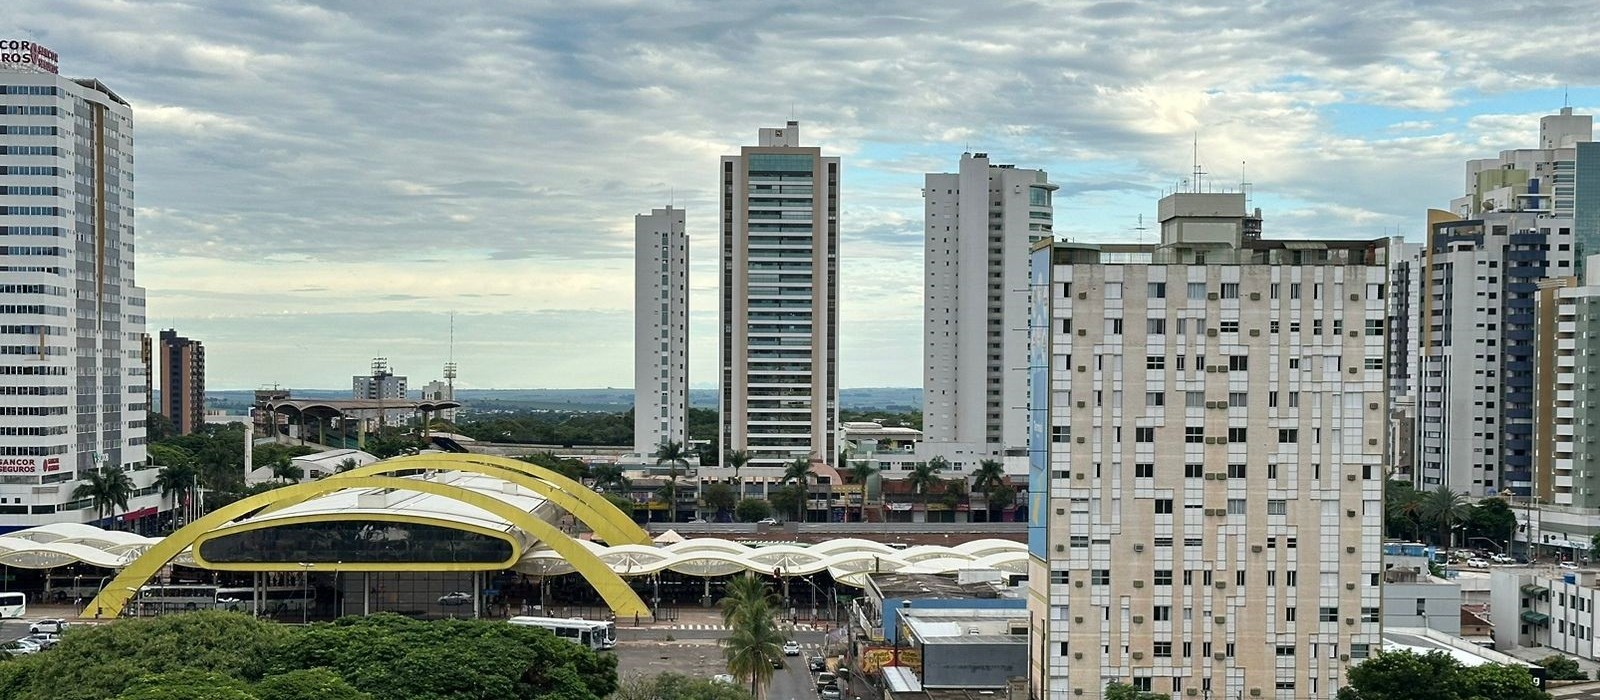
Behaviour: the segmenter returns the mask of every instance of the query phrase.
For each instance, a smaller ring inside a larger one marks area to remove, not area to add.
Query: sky
[[[461,386],[477,388],[631,387],[633,216],[670,203],[686,209],[691,245],[691,379],[699,387],[717,381],[717,159],[755,141],[758,129],[799,119],[804,143],[841,157],[841,385],[920,386],[923,173],[954,171],[964,150],[1051,173],[1057,237],[1087,242],[1137,239],[1161,196],[1188,175],[1197,157],[1217,189],[1248,181],[1269,237],[1420,237],[1424,212],[1462,194],[1465,160],[1535,143],[1538,117],[1569,103],[1582,113],[1600,109],[1600,13],[1588,1],[1520,3],[1516,11],[1486,12],[1478,4],[1421,0],[1010,2],[595,0],[560,2],[6,0],[0,37],[35,40],[58,52],[63,75],[98,77],[134,106],[137,282],[147,288],[149,331],[170,327],[207,345],[208,388],[343,388],[378,355],[420,387],[454,357]]]

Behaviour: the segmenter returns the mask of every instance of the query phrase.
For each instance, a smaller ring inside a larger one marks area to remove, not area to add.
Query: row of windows
[[[54,246],[0,246],[0,256],[11,255],[52,256],[65,256],[69,253],[66,248]],[[0,207],[0,214],[5,214],[8,208]],[[12,207],[11,209],[29,209],[26,207]]]
[[[51,176],[59,176],[64,175],[64,169],[54,166],[26,166],[13,165],[9,166],[0,166],[0,175],[28,175]]]
[[[65,434],[69,431],[67,426],[62,425],[60,426],[24,427],[18,427],[0,426],[0,436],[44,436]]]
[[[35,314],[65,316],[66,311],[65,307],[41,305],[22,305],[0,304],[0,314]],[[4,247],[0,247],[0,251],[4,251]]]
[[[1322,335],[1326,327],[1331,327],[1331,335],[1342,335],[1344,331],[1344,319],[1335,319],[1327,326],[1322,319],[1313,319],[1310,324],[1314,335]],[[1168,327],[1167,318],[1146,318],[1146,335],[1166,335]],[[1123,335],[1125,326],[1123,317],[1104,318],[1104,335]],[[1367,336],[1382,336],[1386,325],[1384,319],[1366,319],[1363,332]],[[1217,331],[1224,334],[1238,334],[1241,328],[1238,320],[1220,320]],[[1189,318],[1177,318],[1175,326],[1177,335],[1189,335]],[[1071,334],[1074,328],[1073,318],[1063,318],[1059,327],[1062,333]],[[1194,334],[1201,335],[1206,333],[1205,319],[1194,319]],[[1295,320],[1289,322],[1289,333],[1300,334],[1303,322]],[[1277,335],[1281,330],[1281,321],[1270,320],[1270,332]]]
[[[66,272],[65,268],[53,266],[26,266],[0,265],[0,272],[34,272],[45,273],[64,276]]]
[[[0,85],[0,94],[19,95],[59,95],[58,88],[54,86],[24,85]]]
[[[1188,300],[1206,300],[1209,293],[1207,284],[1203,282],[1188,282],[1186,290]],[[1219,299],[1238,299],[1240,295],[1240,283],[1220,283],[1217,295]],[[1123,299],[1123,282],[1105,282],[1103,289],[1104,299]],[[1147,282],[1147,297],[1158,299],[1167,298],[1167,282]],[[1386,293],[1386,285],[1379,283],[1366,284],[1368,298],[1383,299]],[[1289,285],[1289,299],[1301,299],[1303,283],[1294,282]],[[1269,289],[1269,298],[1280,299],[1282,283],[1271,283]],[[1312,283],[1312,299],[1322,299],[1324,283]],[[1071,297],[1071,282],[1060,284],[1061,297]]]
[[[47,456],[63,454],[67,451],[67,445],[56,445],[58,446],[27,447],[0,446],[0,456]]]
[[[8,406],[0,407],[0,415],[7,416],[49,416],[66,415],[68,410],[66,406],[48,407],[40,407],[28,406],[24,407]]]
[[[47,186],[0,186],[0,195],[28,195],[51,196],[64,196],[62,188]]]
[[[58,135],[58,128],[54,126],[14,125],[0,125],[0,134],[17,135],[30,135],[53,136]]]
[[[61,155],[61,149],[55,146],[24,146],[10,145],[8,146],[0,146],[0,155],[32,155],[55,156]]]
[[[0,375],[17,376],[67,376],[67,367],[59,367],[26,365],[24,366],[0,366]]]
[[[44,396],[65,395],[67,392],[67,387],[30,387],[0,386],[0,396]]]
[[[40,346],[24,345],[0,345],[0,355],[67,355],[67,349],[63,347],[49,346],[45,346],[42,353]]]
[[[0,293],[33,294],[47,294],[59,296],[64,296],[66,293],[66,288],[52,285],[32,284],[0,284]]]
[[[54,116],[59,114],[58,107],[54,106],[28,105],[0,105],[0,115],[23,115],[46,116]]]
[[[13,206],[11,207],[0,207],[0,215],[23,215],[46,216],[65,216],[64,209],[57,207],[23,206]]]
[[[60,227],[46,226],[0,226],[0,236],[8,235],[31,236],[47,236],[62,237],[66,235],[66,230]]]

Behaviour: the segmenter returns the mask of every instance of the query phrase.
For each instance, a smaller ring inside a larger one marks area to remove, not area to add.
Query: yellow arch
[[[387,477],[359,477],[346,479],[328,479],[291,485],[249,497],[222,507],[196,520],[153,545],[125,568],[99,593],[86,609],[96,610],[106,619],[120,616],[131,595],[144,585],[168,563],[205,533],[281,500],[310,497],[336,491],[358,488],[376,488],[423,492],[448,498],[482,509],[506,520],[539,540],[565,558],[598,592],[617,616],[650,615],[650,610],[626,582],[583,545],[541,519],[491,496],[459,487],[424,480]],[[294,518],[284,518],[283,523],[296,522]],[[330,571],[339,565],[324,567]]]
[[[393,458],[384,461],[388,463],[415,464],[419,468],[468,470],[458,465],[471,464],[493,466],[530,475],[547,482],[561,491],[585,504],[618,532],[629,535],[617,540],[608,539],[608,544],[654,544],[648,533],[601,494],[595,492],[579,482],[548,468],[519,460],[491,455],[430,453]]]
[[[451,462],[447,464],[428,464],[426,460],[413,460],[405,462],[391,459],[332,475],[327,479],[338,479],[391,474],[397,471],[417,469],[445,469],[486,475],[512,482],[529,489],[555,503],[587,525],[609,543],[620,544],[654,544],[648,534],[612,504],[602,498],[603,508],[597,509],[587,500],[576,496],[536,474],[530,474],[523,470],[473,462]],[[278,501],[263,512],[273,512],[302,502],[306,499]],[[526,465],[535,469],[544,469],[533,465]]]
[[[302,571],[302,562],[251,563],[214,562],[205,558],[202,550],[208,541],[235,534],[274,527],[286,523],[321,523],[351,520],[350,515],[334,512],[279,518],[252,518],[243,522],[225,526],[200,534],[192,546],[191,555],[198,567],[210,570],[254,572],[259,571]],[[522,543],[506,532],[471,524],[454,522],[444,518],[393,513],[363,513],[360,518],[365,521],[428,525],[474,533],[508,542],[511,553],[508,560],[493,564],[494,569],[510,569],[518,563],[525,551]],[[303,560],[324,571],[373,571],[396,572],[431,571],[459,571],[462,567],[449,562],[414,563],[396,562],[342,562],[309,557]],[[265,509],[257,515],[267,513]]]

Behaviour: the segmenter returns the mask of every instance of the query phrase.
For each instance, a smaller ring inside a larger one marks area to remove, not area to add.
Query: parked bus
[[[257,589],[250,587],[239,587],[219,588],[216,593],[216,607],[226,610],[244,612],[258,611],[270,615],[291,611],[298,611],[314,598],[314,591],[307,591],[303,586],[270,586],[265,589],[262,602],[258,609],[255,605]]]
[[[0,619],[19,619],[27,616],[27,599],[26,594],[18,592],[2,592],[0,596]]]
[[[170,584],[142,586],[135,599],[137,615],[158,615],[177,612],[214,609],[217,605],[218,586],[201,584]]]
[[[549,630],[559,637],[593,650],[613,649],[616,644],[615,624],[608,621],[560,618],[517,616],[507,620],[511,624],[535,627]]]

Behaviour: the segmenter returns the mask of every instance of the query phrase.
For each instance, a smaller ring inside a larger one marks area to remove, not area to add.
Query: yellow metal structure
[[[461,570],[468,569],[496,571],[512,568],[521,558],[524,551],[523,544],[503,531],[497,531],[479,526],[459,523],[440,518],[390,513],[362,513],[359,520],[426,525],[474,533],[508,542],[511,547],[511,556],[505,561],[497,563],[462,563],[459,568],[440,567],[440,563],[393,562],[349,562],[319,558],[315,555],[285,562],[215,562],[205,558],[202,551],[206,542],[226,536],[293,523],[338,522],[353,520],[351,515],[339,513],[321,513],[294,517],[254,519],[201,534],[194,542],[191,555],[198,566],[211,570],[236,571],[302,571],[304,562],[319,571],[383,571],[388,572]]]
[[[571,493],[560,484],[554,483],[544,477],[545,468],[515,460],[503,460],[517,466],[508,468],[498,463],[488,463],[457,461],[441,462],[407,457],[378,462],[326,477],[336,479],[391,474],[395,472],[421,469],[459,471],[489,476],[517,484],[557,504],[593,530],[610,544],[653,544],[647,533],[611,503],[602,497],[598,508],[590,499]],[[307,500],[281,501],[267,508],[264,512],[274,512]],[[584,493],[593,496],[593,492],[579,486]],[[419,455],[425,459],[437,455]]]
[[[627,583],[586,547],[543,520],[489,495],[463,488],[419,479],[368,476],[325,480],[295,484],[252,496],[222,507],[196,520],[155,544],[121,571],[86,607],[105,619],[119,617],[130,598],[175,557],[206,534],[235,520],[283,500],[308,498],[335,491],[359,488],[389,489],[422,492],[449,498],[487,511],[509,522],[562,556],[593,586],[617,616],[650,616],[650,610]],[[482,565],[447,563],[418,563],[409,568],[419,571],[461,571],[480,570]],[[361,570],[359,564],[318,565],[318,570]],[[294,517],[277,519],[278,525],[298,522]],[[353,514],[350,519],[362,519],[361,515]]]

